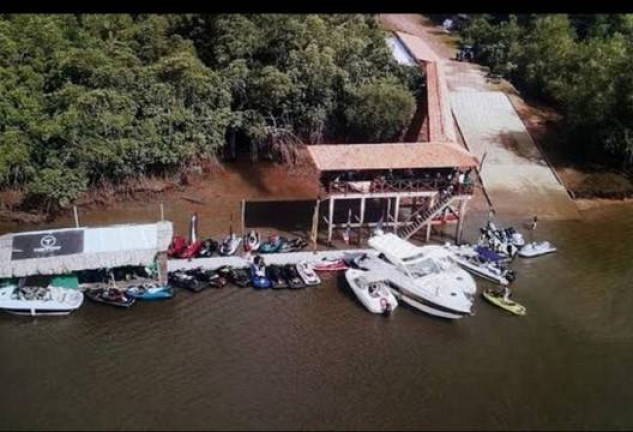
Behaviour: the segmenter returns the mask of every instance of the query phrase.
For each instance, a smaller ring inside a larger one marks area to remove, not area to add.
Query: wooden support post
[[[331,196],[329,199],[329,207],[328,228],[328,238],[327,240],[328,246],[331,246],[332,241],[333,225],[334,207],[334,203],[335,199]]]
[[[317,199],[315,204],[315,208],[313,217],[312,236],[313,246],[315,252],[317,249],[318,230],[319,222],[320,200],[321,199]]]
[[[245,199],[242,199],[241,202],[241,232],[244,233],[245,231]]]
[[[388,222],[391,217],[391,198],[387,198],[387,210],[386,212],[387,216],[387,220]]]
[[[430,240],[430,239],[432,224],[430,221],[428,225],[427,226],[425,242],[426,240],[427,244]],[[435,196],[431,197],[428,206],[429,204],[429,209],[433,207],[435,203]]]
[[[395,200],[394,219],[394,233],[397,233],[398,227],[398,223],[400,204],[400,196],[396,196]]]
[[[457,228],[456,235],[456,244],[460,245],[462,241],[463,228],[463,224],[465,216],[467,200],[461,200],[459,207],[459,211]]]
[[[162,203],[160,203],[160,207],[161,221],[164,221],[164,204]]]
[[[159,252],[157,257],[157,261],[158,277],[159,283],[165,284],[168,280],[168,261],[167,252]]]
[[[366,208],[365,203],[366,205],[366,198],[362,196],[361,200],[360,209],[360,218],[359,223],[360,221],[358,236],[358,245],[361,245],[362,226],[364,222]]]
[[[75,225],[76,228],[79,228],[79,223],[77,207],[75,206],[73,206],[73,210]]]

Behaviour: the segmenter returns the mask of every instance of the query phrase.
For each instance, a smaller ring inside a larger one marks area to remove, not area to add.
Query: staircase
[[[404,239],[408,239],[429,223],[434,217],[448,206],[452,202],[455,197],[452,195],[448,195],[442,199],[436,204],[433,207],[413,213],[409,219],[409,221],[419,216],[419,219],[410,225],[408,225],[399,230],[398,235]]]

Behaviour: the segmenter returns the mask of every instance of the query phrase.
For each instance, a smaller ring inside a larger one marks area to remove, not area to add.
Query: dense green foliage
[[[492,71],[503,74],[528,93],[555,104],[564,112],[573,151],[587,159],[599,159],[629,169],[633,168],[633,76],[629,71],[633,58],[633,15],[614,14],[574,15],[472,15],[461,34],[464,43],[474,44],[477,60],[490,66]]]
[[[420,78],[417,69],[397,66],[373,17],[354,15],[182,15],[5,15],[0,17],[0,187],[25,187],[32,198],[52,209],[67,204],[89,187],[146,175],[174,173],[198,161],[218,155],[228,138],[237,136],[259,148],[289,147],[298,142],[312,143],[335,140],[380,141],[396,139],[413,113],[415,87]]]

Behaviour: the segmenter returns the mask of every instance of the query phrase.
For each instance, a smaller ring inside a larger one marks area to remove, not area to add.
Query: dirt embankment
[[[223,164],[219,163],[209,164],[189,170],[177,176],[162,178],[156,177],[139,179],[118,185],[106,185],[92,189],[81,195],[74,203],[82,214],[106,210],[115,213],[121,208],[156,204],[161,202],[168,206],[188,208],[186,203],[196,206],[210,202],[277,197],[281,199],[313,197],[319,193],[318,173],[310,160],[305,149],[300,149],[295,160],[286,164],[281,164],[264,161],[252,162],[245,160]],[[25,203],[25,193],[20,190],[0,190],[0,225],[11,227],[23,224],[33,226],[50,223],[70,212],[72,207],[63,209],[56,214],[46,214],[40,211],[27,209]]]
[[[623,172],[610,167],[577,158],[565,134],[563,116],[553,108],[545,106],[534,101],[526,102],[513,92],[508,94],[520,117],[534,140],[540,147],[545,156],[567,189],[577,201],[596,199],[596,205],[609,204],[611,200],[622,200],[633,197],[633,182],[630,176]],[[586,203],[576,202],[582,208],[588,207]]]

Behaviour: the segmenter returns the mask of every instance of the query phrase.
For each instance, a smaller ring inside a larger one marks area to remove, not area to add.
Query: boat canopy
[[[474,249],[480,256],[488,261],[492,261],[495,262],[503,260],[503,258],[499,255],[493,251],[486,247],[482,246],[478,246]]]

